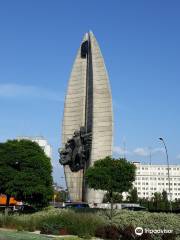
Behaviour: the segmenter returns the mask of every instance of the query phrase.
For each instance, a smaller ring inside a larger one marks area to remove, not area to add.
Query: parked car
[[[180,208],[179,208],[175,210],[174,209],[173,213],[179,213],[180,215]]]
[[[72,202],[74,203],[70,202],[72,203],[65,203],[64,209],[65,208],[78,208],[76,209],[85,208],[89,208],[89,207],[88,203],[80,202]]]
[[[26,214],[27,213],[33,213],[37,211],[33,206],[25,204],[21,205],[18,205],[14,206],[13,211],[14,212],[21,213],[25,214],[24,213]]]
[[[141,206],[126,206],[121,209],[125,209],[135,211],[147,211],[147,209],[145,207]]]

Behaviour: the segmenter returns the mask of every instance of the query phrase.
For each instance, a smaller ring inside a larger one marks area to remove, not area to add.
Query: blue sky
[[[94,33],[100,45],[107,67],[111,84],[114,109],[114,156],[123,156],[124,146],[126,150],[125,156],[130,160],[136,160],[149,163],[149,147],[152,153],[152,163],[165,163],[165,156],[162,145],[157,137],[163,137],[167,144],[170,162],[176,164],[180,163],[180,72],[180,1],[155,0],[149,1],[90,0],[90,2],[78,0],[37,0],[28,1],[18,0],[0,1],[0,128],[0,141],[5,141],[20,135],[31,136],[43,135],[53,147],[53,160],[55,181],[64,182],[62,169],[59,165],[57,152],[61,137],[61,124],[63,112],[63,103],[69,76],[76,53],[85,32],[91,29]]]

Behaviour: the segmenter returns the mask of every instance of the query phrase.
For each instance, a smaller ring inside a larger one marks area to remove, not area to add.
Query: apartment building
[[[180,165],[170,165],[169,168],[169,172],[170,178],[168,178],[168,169],[167,165],[157,165],[143,164],[139,162],[133,162],[136,166],[137,167],[136,172],[136,178],[133,184],[137,189],[138,195],[139,198],[143,198],[150,199],[152,198],[155,192],[161,192],[161,194],[164,189],[168,194],[168,195],[169,200],[171,195],[171,200],[173,200],[180,199]],[[170,196],[169,193],[169,179],[170,181]]]

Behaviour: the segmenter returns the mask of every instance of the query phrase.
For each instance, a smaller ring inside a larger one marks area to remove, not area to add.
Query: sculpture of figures
[[[66,145],[65,143],[65,148],[61,150],[59,150],[60,158],[59,162],[63,165],[69,165],[70,168],[72,172],[76,172],[85,167],[85,163],[86,163],[89,157],[89,152],[91,141],[91,133],[85,133],[85,128],[81,126],[80,130],[76,130],[74,133],[73,137],[67,141]]]

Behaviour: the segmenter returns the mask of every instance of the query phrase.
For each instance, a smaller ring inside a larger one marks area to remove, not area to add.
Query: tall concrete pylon
[[[65,147],[68,140],[72,138],[74,132],[82,127],[85,127],[87,133],[91,133],[92,137],[89,158],[84,168],[77,171],[72,171],[68,164],[64,165],[64,171],[68,190],[71,201],[86,201],[90,203],[101,203],[104,195],[102,191],[96,191],[87,188],[87,186],[84,182],[84,173],[88,167],[93,165],[95,161],[112,155],[113,122],[112,100],[110,86],[107,72],[102,54],[96,39],[92,32],[88,32],[84,36],[76,57],[73,66],[68,85],[67,93],[65,98],[63,122],[62,127],[62,147]]]

